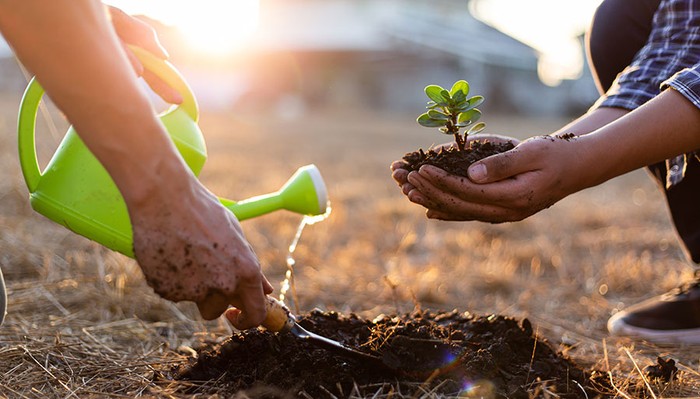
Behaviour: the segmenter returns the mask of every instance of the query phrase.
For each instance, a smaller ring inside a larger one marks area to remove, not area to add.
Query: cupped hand
[[[183,100],[182,95],[172,87],[168,86],[165,82],[152,72],[144,68],[144,67],[128,45],[134,45],[144,49],[161,59],[166,60],[169,56],[166,50],[160,43],[154,29],[146,23],[138,19],[127,14],[121,10],[112,6],[107,6],[109,14],[115,31],[121,42],[123,48],[136,74],[144,79],[154,92],[165,101],[171,104],[180,104]]]
[[[591,185],[592,177],[580,157],[586,151],[579,138],[563,138],[552,136],[537,136],[522,142],[512,150],[486,158],[470,166],[469,178],[453,175],[433,166],[424,166],[417,172],[412,172],[406,176],[407,183],[413,187],[407,194],[408,199],[427,208],[427,218],[444,220],[461,221],[475,220],[496,223],[522,220],[550,206],[571,193]]]
[[[162,201],[151,199],[128,207],[134,231],[134,253],[147,281],[157,294],[168,300],[177,301],[189,300],[196,303],[203,318],[210,320],[220,316],[230,305],[238,309],[231,322],[238,330],[258,326],[266,316],[265,295],[271,293],[273,288],[264,276],[255,253],[244,237],[240,224],[232,213],[223,207],[217,198],[192,177],[189,189],[182,190],[182,195]]]
[[[396,160],[391,164],[390,168],[392,172],[392,177],[397,183],[402,190],[403,194],[408,195],[410,191],[415,188],[408,180],[409,171],[403,168],[407,163],[403,160]],[[468,143],[476,140],[485,141],[489,141],[495,143],[505,143],[510,141],[516,146],[520,141],[514,138],[501,135],[489,134],[476,134],[468,136]],[[453,140],[453,142],[445,143],[432,148],[434,149],[452,147],[456,145]]]

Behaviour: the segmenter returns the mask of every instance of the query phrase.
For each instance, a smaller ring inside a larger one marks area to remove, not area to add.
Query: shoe
[[[694,281],[677,288],[670,292],[647,300],[615,314],[609,319],[607,327],[612,335],[637,337],[655,343],[675,343],[700,344],[700,271],[696,271]]]
[[[1,269],[0,271],[0,326],[1,326],[6,315],[7,305],[7,301],[6,290],[4,280]]]

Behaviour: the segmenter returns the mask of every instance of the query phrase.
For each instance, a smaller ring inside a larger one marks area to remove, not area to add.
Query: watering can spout
[[[237,202],[221,198],[221,203],[231,211],[240,220],[256,217],[280,209],[285,209],[306,216],[313,216],[324,215],[328,208],[328,198],[326,186],[318,168],[311,164],[299,168],[278,191],[271,193],[257,196]]]

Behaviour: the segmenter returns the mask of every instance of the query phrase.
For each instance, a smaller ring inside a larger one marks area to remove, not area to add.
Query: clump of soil
[[[403,159],[406,164],[402,167],[409,171],[415,171],[425,164],[436,166],[452,174],[463,176],[467,177],[467,170],[470,165],[475,162],[486,157],[507,151],[516,147],[513,143],[509,141],[504,143],[497,143],[485,141],[474,140],[470,142],[469,147],[462,151],[455,147],[440,147],[436,149],[431,148],[426,152],[421,149],[404,155]]]
[[[190,393],[215,393],[224,396],[243,390],[251,392],[266,386],[266,398],[271,388],[288,396],[319,397],[375,396],[399,392],[405,396],[428,392],[450,396],[513,398],[526,398],[548,392],[563,398],[592,398],[598,396],[600,387],[594,385],[588,373],[554,351],[547,342],[536,338],[527,319],[520,321],[502,316],[477,317],[469,313],[419,311],[399,316],[381,316],[372,321],[359,318],[355,315],[344,316],[334,312],[313,311],[299,318],[299,324],[306,329],[381,358],[383,365],[333,353],[291,335],[254,330],[237,333],[222,343],[200,349],[198,358],[173,370],[174,379],[191,381]]]
[[[659,379],[665,382],[669,382],[678,378],[678,369],[675,364],[675,359],[664,359],[660,357],[657,357],[657,364],[655,365],[647,366],[644,371],[646,376],[651,379]]]

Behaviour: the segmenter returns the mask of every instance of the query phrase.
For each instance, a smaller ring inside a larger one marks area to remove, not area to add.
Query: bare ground
[[[328,220],[306,228],[297,249],[291,310],[301,313],[316,308],[356,314],[371,319],[382,313],[407,313],[415,308],[469,311],[476,314],[500,314],[532,320],[535,331],[580,364],[608,372],[621,397],[694,397],[700,390],[700,346],[660,346],[607,336],[604,323],[612,313],[651,295],[669,290],[692,275],[692,270],[678,246],[661,194],[644,172],[635,172],[565,199],[553,207],[523,222],[499,225],[426,221],[422,210],[406,201],[390,178],[388,165],[405,153],[447,139],[414,124],[414,115],[380,115],[365,111],[316,110],[302,120],[288,120],[256,112],[204,113],[201,123],[211,153],[200,178],[217,195],[238,199],[277,189],[298,166],[315,162],[328,185],[333,211]],[[0,264],[9,288],[9,316],[0,330],[0,397],[21,398],[96,397],[195,397],[175,393],[178,384],[164,377],[163,370],[186,360],[203,343],[221,342],[232,333],[223,321],[202,322],[191,303],[173,304],[158,298],[144,282],[136,263],[66,231],[30,210],[15,153],[14,124],[17,95],[2,102],[0,166],[4,173],[0,186]],[[277,285],[284,279],[286,251],[301,218],[281,212],[242,223],[245,231],[260,258],[268,278]],[[565,121],[485,116],[489,131],[523,137],[551,131]],[[640,370],[656,362],[657,356],[675,358],[681,372],[679,380],[668,384],[645,381]],[[40,142],[47,143],[40,156],[44,162],[59,140],[41,126]],[[239,394],[242,398],[272,395],[263,388]],[[363,160],[363,170],[350,167],[358,156]],[[435,397],[430,391],[418,397]]]

